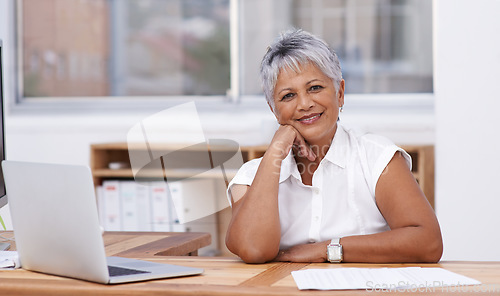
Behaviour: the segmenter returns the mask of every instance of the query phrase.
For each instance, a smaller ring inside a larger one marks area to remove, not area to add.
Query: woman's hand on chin
[[[286,158],[292,147],[296,148],[299,154],[299,156],[303,156],[307,158],[311,161],[315,161],[316,156],[309,145],[298,131],[293,126],[289,125],[280,125],[273,138],[269,147],[282,159]]]

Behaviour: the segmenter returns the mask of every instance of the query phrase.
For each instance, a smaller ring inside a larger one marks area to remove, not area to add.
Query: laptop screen
[[[2,44],[2,40],[0,40],[0,161],[5,160],[5,156],[4,143],[5,145],[4,136],[4,111],[3,100],[4,96],[3,81],[3,67]],[[2,169],[0,167],[0,208],[7,204],[7,198]]]

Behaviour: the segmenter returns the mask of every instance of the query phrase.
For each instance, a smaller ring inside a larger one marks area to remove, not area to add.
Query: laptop
[[[8,161],[3,161],[2,165],[11,214],[17,249],[21,264],[24,269],[55,275],[80,279],[105,284],[112,284],[202,274],[204,269],[151,262],[119,257],[106,257],[98,215],[91,170],[85,166]]]

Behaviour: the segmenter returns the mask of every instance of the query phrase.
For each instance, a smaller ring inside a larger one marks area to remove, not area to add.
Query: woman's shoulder
[[[349,135],[350,141],[356,143],[358,152],[364,161],[367,162],[370,167],[375,167],[382,166],[382,170],[387,165],[397,151],[401,152],[410,167],[411,167],[411,157],[406,151],[397,145],[391,140],[385,136],[368,132],[361,132],[354,129],[344,128]]]
[[[230,185],[235,184],[239,184],[250,185],[255,177],[257,171],[259,166],[262,159],[262,157],[250,160],[244,163],[240,168],[232,180]]]
[[[262,157],[254,159],[252,159],[244,163],[239,170],[238,174],[239,173],[253,173],[253,175],[254,175],[258,168],[262,160]]]
[[[351,146],[356,146],[358,159],[373,196],[374,196],[377,182],[383,171],[398,151],[403,155],[410,169],[411,169],[411,156],[387,137],[373,133],[361,132],[351,129],[346,131],[349,135]]]
[[[344,129],[349,136],[350,140],[355,142],[359,145],[369,148],[378,148],[383,149],[386,147],[395,146],[394,142],[388,138],[382,135],[369,132],[344,126],[343,127]]]

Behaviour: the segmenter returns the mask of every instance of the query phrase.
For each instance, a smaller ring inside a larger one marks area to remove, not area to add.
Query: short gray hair
[[[336,91],[338,91],[342,77],[340,62],[334,50],[330,48],[326,42],[308,32],[298,29],[283,32],[267,49],[267,51],[262,60],[260,70],[260,75],[264,94],[268,103],[274,108],[274,102],[273,95],[279,73],[282,69],[286,67],[300,73],[300,64],[304,65],[308,63],[313,63],[327,76],[333,80]]]

